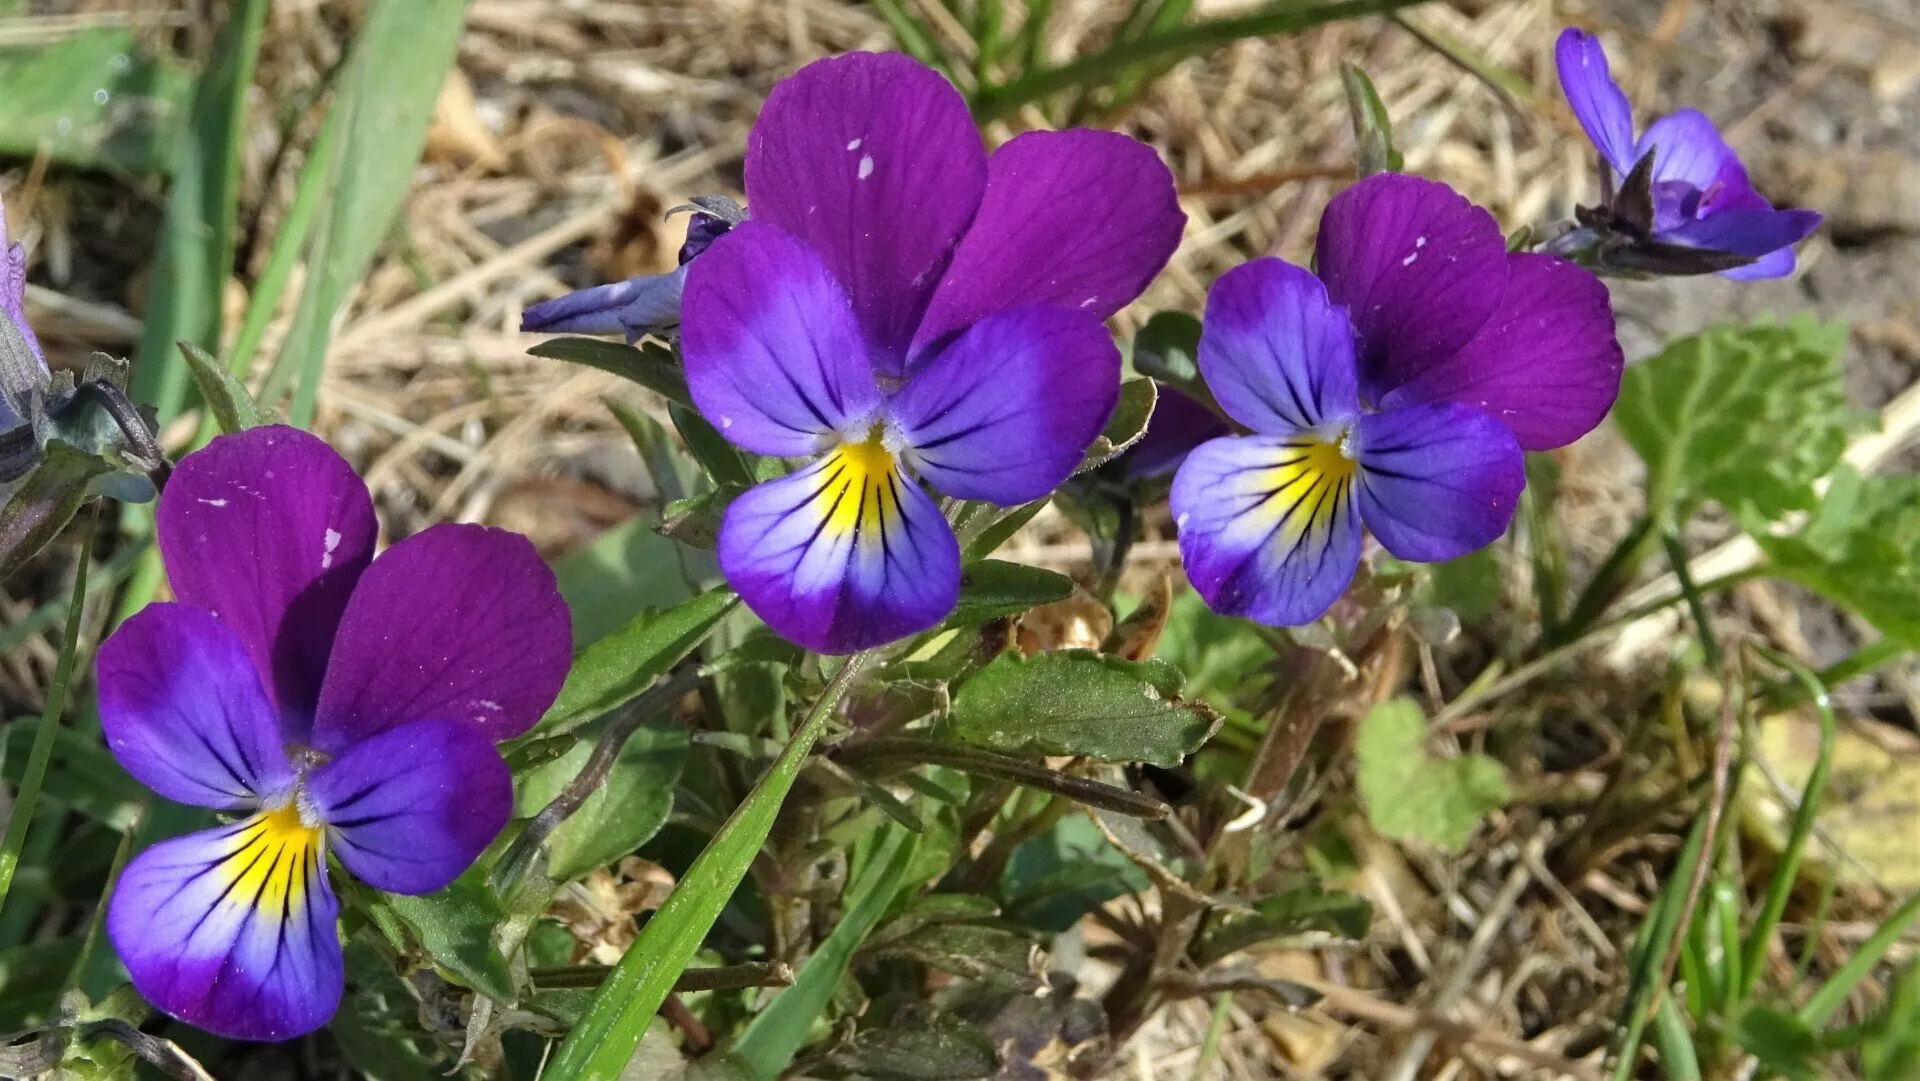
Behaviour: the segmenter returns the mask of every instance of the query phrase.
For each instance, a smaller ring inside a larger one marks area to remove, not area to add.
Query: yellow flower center
[[[907,482],[900,474],[893,454],[885,447],[878,427],[866,439],[839,443],[820,463],[822,483],[815,500],[824,517],[827,529],[836,535],[877,536],[899,525],[902,487]]]
[[[285,914],[304,907],[307,891],[316,885],[322,872],[322,829],[303,823],[295,800],[281,807],[262,811],[240,823],[229,852],[218,865],[216,874],[230,886],[222,903],[261,910],[268,913]]]
[[[1259,486],[1267,491],[1263,511],[1279,519],[1279,540],[1290,548],[1306,534],[1321,535],[1333,527],[1348,498],[1358,464],[1345,450],[1346,433],[1334,441],[1307,434],[1287,440],[1277,453],[1277,460],[1265,470]]]

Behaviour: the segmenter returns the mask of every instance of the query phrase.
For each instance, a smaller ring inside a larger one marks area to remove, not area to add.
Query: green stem
[[[876,765],[887,762],[941,765],[972,774],[1055,794],[1089,806],[1146,819],[1164,818],[1170,810],[1163,801],[1095,780],[1069,775],[1014,757],[993,752],[905,736],[873,738],[848,748],[838,756],[845,765]]]
[[[973,101],[974,117],[982,122],[1003,117],[1024,105],[1069,88],[1108,82],[1135,65],[1199,53],[1243,38],[1296,33],[1334,21],[1386,13],[1420,4],[1426,0],[1340,0],[1311,6],[1290,4],[1237,17],[1215,19],[1181,26],[1158,35],[1117,42],[1096,54],[1056,68],[1038,70],[1006,84],[982,88]]]
[[[85,530],[69,603],[62,644],[53,680],[37,727],[28,762],[0,848],[0,909],[4,904],[15,875],[49,764],[60,720],[66,707],[74,671],[92,553],[92,541],[98,525],[99,512],[96,508]]]
[[[1815,674],[1821,686],[1831,688],[1876,670],[1882,666],[1911,652],[1911,647],[1893,638],[1883,638],[1859,648]],[[1761,702],[1763,710],[1774,711],[1790,708],[1808,700],[1809,694],[1804,684],[1796,678],[1788,677],[1775,683],[1762,693]]]
[[[660,910],[655,913],[597,992],[588,1009],[554,1055],[546,1081],[617,1081],[641,1038],[761,850],[784,801],[836,707],[871,660],[871,654],[860,653],[846,659],[775,762],[690,867]]]
[[[1705,612],[1703,600],[1692,579],[1685,550],[1677,534],[1673,530],[1662,531],[1661,539],[1668,555],[1670,564],[1696,626],[1708,670],[1717,673],[1722,669],[1721,651]]]
[[[1642,565],[1660,543],[1661,533],[1650,518],[1641,518],[1614,547],[1582,591],[1565,621],[1548,627],[1546,638],[1549,645],[1562,645],[1582,637],[1632,582]]]
[[[1749,932],[1741,960],[1742,985],[1740,999],[1748,998],[1765,962],[1768,948],[1797,882],[1805,847],[1813,832],[1829,778],[1837,734],[1837,724],[1826,685],[1812,672],[1785,654],[1755,646],[1769,661],[1787,670],[1814,702],[1820,719],[1819,751],[1796,809],[1787,839],[1771,878],[1761,912]]]

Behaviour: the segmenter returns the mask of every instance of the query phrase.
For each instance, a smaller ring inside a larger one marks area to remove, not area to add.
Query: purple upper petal
[[[1493,217],[1441,183],[1385,172],[1362,180],[1333,197],[1323,215],[1316,247],[1318,272],[1332,301],[1345,308],[1358,334],[1359,383],[1363,400],[1373,402],[1460,350],[1499,309],[1507,273],[1505,242]]]
[[[690,265],[682,345],[688,387],[701,413],[731,442],[759,454],[793,457],[817,453],[826,437],[872,415],[879,402],[868,348],[846,293],[816,252],[789,233],[758,220],[742,223]]]
[[[4,208],[0,206],[0,250],[5,254],[0,259],[0,308],[15,324],[28,345],[39,359],[42,368],[46,367],[43,350],[27,319],[24,308],[27,271],[27,252],[21,244],[11,243]],[[4,431],[9,425],[0,419],[0,431]]]
[[[1380,401],[1384,409],[1430,402],[1456,402],[1476,407],[1503,422],[1527,450],[1546,450],[1572,442],[1601,422],[1618,395],[1624,358],[1617,339],[1609,294],[1603,283],[1581,267],[1545,254],[1517,253],[1509,257],[1511,272],[1500,310],[1459,353],[1408,380]]]
[[[750,608],[777,633],[817,653],[847,653],[882,645],[935,626],[956,607],[960,577],[958,540],[935,504],[876,444],[843,445],[802,470],[751,489],[728,506],[719,536],[718,559],[727,580]]]
[[[1556,45],[1556,60],[1560,82],[1578,121],[1616,176],[1626,176],[1637,160],[1629,101],[1611,76],[1604,50],[1596,37],[1576,28],[1568,28],[1561,33]]]
[[[1170,495],[1185,572],[1197,591],[1213,610],[1271,625],[1297,626],[1317,619],[1340,597],[1353,577],[1361,554],[1360,520],[1353,497],[1353,463],[1332,446],[1308,436],[1218,438],[1195,449],[1177,471]]]
[[[1128,478],[1138,480],[1159,476],[1177,469],[1194,448],[1209,440],[1232,434],[1232,428],[1215,413],[1189,396],[1164,383],[1157,386],[1157,398],[1146,432],[1124,455],[1123,462]]]
[[[1081,313],[1057,307],[1027,307],[998,312],[973,325],[931,362],[917,371],[887,406],[913,470],[946,495],[1012,505],[1041,498],[1068,478],[1112,413],[1118,398],[1121,357],[1101,322]]]
[[[1353,438],[1360,467],[1358,498],[1361,518],[1389,552],[1402,559],[1431,562],[1451,559],[1490,543],[1506,530],[1525,481],[1524,453],[1502,423],[1466,405],[1435,403],[1362,416]]]
[[[1052,305],[1106,319],[1139,295],[1165,265],[1179,243],[1185,221],[1170,172],[1153,149],[1123,134],[1105,131],[1030,132],[1016,137],[997,149],[988,160],[985,193],[913,340],[916,365],[928,351],[991,313],[1018,305]]]
[[[524,312],[520,330],[528,332],[605,335],[624,334],[628,341],[678,325],[687,267],[683,265],[667,273],[636,277],[621,282],[581,289],[532,306]]]
[[[317,698],[330,644],[353,587],[372,556],[378,526],[367,490],[350,465],[322,440],[298,429],[275,425],[217,437],[205,448],[181,460],[157,508],[158,541],[176,598],[212,613],[237,634],[280,707],[291,740],[301,739]]]
[[[240,823],[159,842],[131,860],[114,885],[105,930],[140,993],[159,1010],[222,1037],[256,1041],[286,1040],[319,1029],[334,1015],[343,991],[343,960],[336,929],[338,905],[326,880],[325,859],[316,833],[289,826],[286,813],[256,815]]]
[[[1346,312],[1329,301],[1326,287],[1310,272],[1273,257],[1241,264],[1220,277],[1209,292],[1197,362],[1208,387],[1226,414],[1257,433],[1289,435],[1352,416],[1358,410],[1353,326]]]
[[[153,604],[126,620],[101,647],[96,663],[100,719],[108,746],[122,766],[150,789],[179,803],[235,810],[282,796],[291,789],[295,777],[284,749],[279,718],[239,637],[210,613],[181,604]]]
[[[750,135],[745,158],[745,183],[754,220],[784,228],[816,251],[850,296],[862,329],[877,351],[876,368],[884,375],[901,375],[909,344],[957,241],[978,208],[986,177],[986,155],[963,98],[941,75],[905,55],[853,53],[814,62],[774,87]]]
[[[1684,109],[1654,121],[1641,138],[1635,149],[1636,159],[1648,153],[1655,154],[1652,179],[1655,184],[1681,182],[1705,193],[1718,185],[1730,193],[1752,190],[1746,171],[1709,118],[1695,109]]]
[[[330,753],[406,722],[428,719],[468,721],[493,742],[515,736],[532,726],[556,697],[571,662],[570,618],[551,572],[524,536],[472,525],[439,524],[393,546],[368,568],[343,616],[316,714],[312,744]]]
[[[382,890],[419,895],[441,889],[458,877],[494,839],[510,817],[513,797],[511,772],[482,730],[464,721],[426,720],[399,725],[354,744],[311,776],[308,791],[342,864],[357,878]]]

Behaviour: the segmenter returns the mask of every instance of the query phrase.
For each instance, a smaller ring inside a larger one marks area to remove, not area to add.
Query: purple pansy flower
[[[0,310],[12,323],[28,348],[26,356],[17,357],[0,351],[0,434],[20,426],[28,418],[27,397],[37,390],[44,393],[51,380],[51,374],[36,336],[28,322],[24,311],[27,253],[22,245],[10,242],[4,209],[0,206]]]
[[[376,524],[368,491],[346,462],[320,439],[290,427],[265,427],[222,437],[180,463],[158,507],[158,539],[177,602],[151,605],[127,621],[102,645],[97,664],[100,715],[109,748],[131,775],[167,799],[243,815],[231,824],[161,842],[129,862],[112,895],[105,927],[136,987],[160,1010],[212,1032],[236,1039],[279,1040],[317,1029],[333,1015],[343,990],[342,954],[325,862],[330,852],[354,877],[383,890],[414,894],[441,889],[466,869],[509,819],[512,776],[492,744],[530,728],[557,695],[570,661],[570,621],[552,575],[524,537],[475,525],[435,525],[373,559]]]
[[[772,629],[815,651],[841,653],[876,646],[934,626],[954,608],[961,574],[957,538],[921,480],[948,496],[1011,505],[1042,497],[1067,478],[1116,405],[1120,357],[1102,321],[1138,295],[1172,254],[1184,226],[1170,173],[1150,148],[1117,133],[1084,130],[1026,133],[987,155],[960,94],[934,71],[900,54],[853,54],[815,62],[775,87],[747,142],[744,178],[753,214],[688,266],[681,342],[689,388],[702,414],[729,440],[755,454],[812,460],[791,474],[746,491],[725,512],[718,557],[728,581]]]
[[[1621,207],[1612,217],[1653,245],[1673,245],[1727,257],[1720,272],[1729,279],[1752,280],[1780,277],[1792,272],[1796,260],[1791,246],[1817,230],[1822,216],[1809,210],[1777,210],[1753,188],[1745,168],[1706,115],[1688,108],[1654,121],[1636,142],[1629,102],[1610,74],[1606,56],[1596,36],[1568,27],[1557,41],[1556,58],[1560,82],[1578,120],[1598,150],[1612,190],[1626,183],[1640,163],[1651,154],[1649,186],[1639,209]]]
[[[523,314],[521,331],[604,335],[624,334],[629,344],[647,334],[665,332],[678,325],[688,264],[734,225],[745,219],[745,209],[723,195],[696,196],[690,205],[669,212],[691,211],[686,237],[677,255],[678,265],[672,272],[634,277],[626,281],[582,289],[530,307]]]
[[[1197,361],[1222,410],[1254,433],[1211,440],[1191,452],[1176,475],[1170,498],[1187,575],[1213,609],[1275,625],[1297,625],[1316,619],[1340,596],[1359,564],[1363,521],[1388,551],[1405,560],[1442,561],[1487,544],[1505,531],[1525,478],[1523,452],[1562,446],[1596,426],[1617,396],[1623,362],[1605,286],[1578,266],[1550,256],[1508,252],[1492,217],[1440,183],[1383,173],[1349,187],[1328,203],[1315,250],[1319,276],[1275,258],[1256,260],[1223,274],[1209,295]]]
[[[1232,434],[1232,428],[1216,413],[1192,397],[1163,382],[1157,386],[1157,397],[1145,434],[1122,455],[1121,463],[1127,480],[1145,480],[1173,473],[1195,447],[1213,438]]]

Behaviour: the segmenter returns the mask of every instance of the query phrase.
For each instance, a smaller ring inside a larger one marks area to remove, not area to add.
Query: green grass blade
[[[173,183],[153,274],[148,310],[133,376],[132,393],[136,400],[152,404],[165,422],[184,406],[189,380],[174,343],[185,339],[213,352],[219,349],[221,301],[232,264],[247,92],[251,85],[267,7],[267,0],[243,0],[233,6],[194,94],[189,120],[173,150]]]
[[[1827,686],[1805,666],[1779,652],[1764,650],[1765,657],[1787,670],[1815,704],[1820,724],[1819,751],[1796,810],[1787,840],[1770,880],[1765,901],[1749,933],[1742,957],[1743,986],[1742,997],[1750,994],[1764,964],[1768,946],[1779,925],[1794,888],[1807,843],[1813,830],[1828,782],[1835,746],[1837,724]]]
[[[734,1050],[759,1081],[773,1081],[785,1070],[840,986],[857,948],[893,905],[918,846],[918,838],[899,825],[890,825],[881,832],[866,871],[847,893],[852,906],[816,952],[806,960],[792,986],[784,990],[747,1025]]]
[[[361,278],[400,210],[421,152],[437,96],[454,58],[465,12],[465,0],[377,0],[355,41],[335,110],[346,109],[337,159],[338,187],[324,212],[309,260],[309,272],[290,336],[277,368],[300,376],[289,418],[302,428],[311,421],[336,313],[352,285]]]
[[[1799,1011],[1799,1016],[1809,1027],[1817,1029],[1825,1024],[1845,1001],[1856,985],[1869,976],[1885,955],[1920,919],[1920,892],[1916,892],[1894,911],[1880,927],[1826,983],[1822,985]]]
[[[544,1075],[545,1081],[618,1081],[653,1018],[732,895],[766,840],[781,806],[836,705],[866,664],[866,654],[856,654],[843,664],[783,751],[685,874],[665,903],[652,917],[597,992],[582,1017],[555,1054]]]
[[[1676,997],[1670,994],[1665,996],[1656,1010],[1654,1020],[1654,1041],[1669,1081],[1701,1081],[1702,1075],[1692,1036]]]
[[[1060,67],[1038,70],[1005,84],[984,88],[974,97],[973,108],[976,119],[983,121],[1004,117],[1021,106],[1066,89],[1109,82],[1133,66],[1199,54],[1243,38],[1295,33],[1336,21],[1392,12],[1427,0],[1339,0],[1329,3],[1310,4],[1284,3],[1244,15],[1190,23],[1156,35],[1116,43],[1101,52]]]
[[[60,720],[65,711],[75,667],[92,553],[92,538],[99,520],[96,512],[83,540],[68,608],[62,644],[53,680],[36,731],[28,762],[0,848],[0,910],[4,904],[12,884],[50,760]]]

